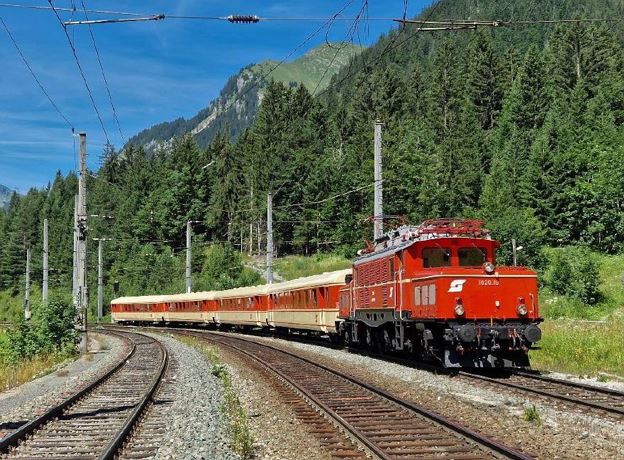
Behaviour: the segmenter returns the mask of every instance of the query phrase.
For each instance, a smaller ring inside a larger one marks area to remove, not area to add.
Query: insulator
[[[231,15],[227,17],[227,20],[232,23],[257,23],[260,21],[260,17],[256,15]]]

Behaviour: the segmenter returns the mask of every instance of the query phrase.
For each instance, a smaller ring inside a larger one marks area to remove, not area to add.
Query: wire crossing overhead
[[[156,21],[165,19],[165,15],[160,14],[147,17],[125,18],[112,19],[90,20],[89,19],[85,20],[72,21],[72,20],[63,22],[64,26],[83,25],[93,25],[113,23],[141,22],[150,21]],[[86,17],[87,10],[83,9]]]

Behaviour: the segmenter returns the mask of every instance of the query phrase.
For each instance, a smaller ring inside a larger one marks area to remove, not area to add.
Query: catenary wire
[[[120,135],[124,145],[126,142],[125,137],[122,131],[116,109],[113,100],[108,81],[105,73],[104,68],[99,51],[91,25],[88,25],[88,28],[92,43],[94,48],[101,73],[106,89],[113,115],[115,121]],[[86,19],[89,20],[87,13],[86,6],[84,0],[81,0],[82,8]]]
[[[82,79],[97,116],[106,139],[110,145],[110,140],[103,121],[99,111],[90,87],[89,86],[86,77],[79,60],[77,54],[75,47],[73,45],[66,27],[63,22],[59,14],[53,4],[52,0],[48,0],[48,2],[52,8],[53,11],[62,28],[67,39],[69,45],[71,49],[74,59],[80,72]]]
[[[0,21],[18,53],[35,81],[52,106],[55,110],[74,133],[74,126],[60,109],[41,82],[35,73],[22,51],[7,25],[2,17],[0,17]]]

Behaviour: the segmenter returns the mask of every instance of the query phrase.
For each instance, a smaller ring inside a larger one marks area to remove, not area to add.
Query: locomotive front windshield
[[[483,248],[473,247],[468,248],[459,248],[458,252],[459,266],[481,266],[487,259],[487,249]]]
[[[435,247],[431,247],[429,248],[424,248],[422,252],[423,264],[425,268],[441,267],[446,266],[451,266],[451,251],[449,248]]]
[[[455,266],[468,267],[481,267],[488,259],[489,249],[475,245],[470,247],[461,247],[457,249],[453,249],[441,246],[422,248],[422,259],[424,268],[431,268]]]

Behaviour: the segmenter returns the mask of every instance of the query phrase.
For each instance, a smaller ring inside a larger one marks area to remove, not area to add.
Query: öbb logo
[[[450,285],[448,292],[460,292],[463,290],[463,286],[466,281],[465,279],[456,279],[458,280],[453,280]]]

